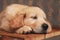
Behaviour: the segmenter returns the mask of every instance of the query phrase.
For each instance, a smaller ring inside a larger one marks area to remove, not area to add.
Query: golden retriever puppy
[[[51,24],[49,23],[43,10],[38,7],[29,6],[17,4],[13,4],[8,6],[5,8],[6,9],[2,11],[0,15],[1,15],[0,18],[0,29],[10,32],[14,32],[13,31],[17,33],[46,33],[50,32],[52,28],[51,29]]]

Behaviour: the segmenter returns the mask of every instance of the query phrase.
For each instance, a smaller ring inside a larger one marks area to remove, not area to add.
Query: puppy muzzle
[[[31,33],[36,33],[41,34],[39,33],[46,34],[47,32],[48,26],[49,25],[45,23],[43,24],[39,27],[37,27],[34,29],[32,29]]]
[[[24,33],[23,31],[23,34],[46,34],[47,32],[47,28],[48,30],[49,25],[45,23],[42,24],[42,25],[33,29],[31,27],[31,31],[29,32]]]

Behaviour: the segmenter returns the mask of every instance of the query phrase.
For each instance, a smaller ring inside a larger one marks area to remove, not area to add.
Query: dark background
[[[47,15],[47,17],[53,26],[54,25],[60,25],[60,0],[0,0],[0,12],[7,6],[14,3],[27,5],[33,6],[37,6],[43,9]]]

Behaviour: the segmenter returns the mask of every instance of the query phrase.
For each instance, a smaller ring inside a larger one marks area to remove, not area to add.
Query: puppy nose
[[[44,23],[42,26],[43,30],[47,30],[48,29],[48,25]]]

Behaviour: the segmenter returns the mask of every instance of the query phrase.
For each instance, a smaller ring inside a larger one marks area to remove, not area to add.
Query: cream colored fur
[[[21,33],[26,32],[24,33],[32,31],[32,28],[34,32],[35,31],[37,33],[41,32],[43,30],[41,26],[44,22],[45,23],[49,25],[47,32],[47,33],[51,31],[52,28],[51,27],[50,23],[47,21],[45,20],[47,20],[46,15],[43,10],[38,7],[29,6],[17,4],[13,4],[8,6],[5,8],[6,9],[1,12],[0,23],[0,28],[4,30],[9,32],[10,31],[15,30],[15,32],[17,33]],[[35,15],[37,18],[38,19],[34,19]],[[18,29],[16,30],[14,29]]]

